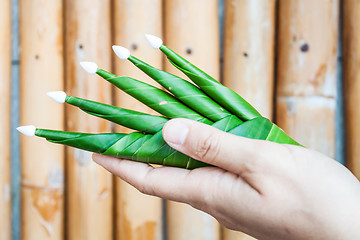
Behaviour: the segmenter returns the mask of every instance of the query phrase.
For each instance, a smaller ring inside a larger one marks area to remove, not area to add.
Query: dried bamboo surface
[[[223,240],[254,240],[256,239],[248,235],[241,232],[234,231],[226,229],[226,231],[223,231]]]
[[[226,0],[225,5],[224,46],[224,76],[223,83],[238,93],[253,105],[262,115],[271,119],[273,110],[274,63],[274,43],[275,21],[275,1],[251,0]],[[255,239],[245,234],[223,228],[223,240]]]
[[[144,34],[149,33],[161,37],[162,33],[162,0],[115,0],[114,11],[114,44],[128,48],[132,55],[158,68],[162,69],[162,57],[160,52],[153,49],[149,46],[145,38]],[[162,203],[161,199],[144,195],[128,184],[117,178],[116,181],[116,228],[115,226],[116,239],[121,240],[158,240],[162,239]],[[129,76],[147,83],[157,86],[154,81],[138,69],[128,61],[121,60],[112,54],[115,58],[115,73],[118,75]],[[115,92],[117,106],[152,114],[157,114],[146,106],[120,90],[116,89]],[[118,125],[115,131],[127,133],[132,131]]]
[[[278,60],[277,78],[277,113],[276,118],[278,125],[284,129],[287,133],[303,145],[324,153],[331,157],[335,157],[335,108],[337,53],[338,19],[339,2],[337,0],[331,1],[321,0],[317,1],[307,0],[297,0],[291,1],[281,0],[279,4]]]
[[[346,122],[347,160],[348,166],[353,173],[360,179],[360,129],[359,125],[360,111],[359,107],[360,103],[360,57],[360,18],[359,14],[360,10],[360,0],[344,0],[343,3],[343,38],[344,82],[345,112]]]
[[[20,0],[20,45],[21,49],[20,58],[20,85],[20,106],[21,125],[27,125],[31,124],[45,128],[62,129],[64,116],[63,106],[55,103],[46,96],[45,92],[63,89],[63,59],[62,4],[61,0],[48,1],[44,0]],[[64,188],[63,184],[64,174],[64,150],[62,146],[50,144],[42,139],[38,138],[30,138],[22,136],[21,141],[22,171],[22,184],[21,189],[22,199],[21,206],[22,224],[21,229],[22,239],[63,239],[63,232]]]
[[[270,118],[272,117],[273,105],[274,67],[274,44],[275,22],[275,0],[268,1],[258,0],[225,0],[224,53],[224,76],[223,83],[238,93],[249,102],[264,116]]]
[[[110,0],[66,0],[65,5],[66,35],[65,33],[66,49],[65,59],[66,63],[66,89],[68,94],[109,104],[111,103],[111,85],[96,75],[89,75],[79,65],[79,61],[93,61],[98,63],[99,67],[109,70],[111,66],[110,21]],[[67,162],[67,210],[66,214],[67,230],[67,239],[95,239],[112,239],[113,235],[112,182],[112,175],[93,162],[91,158],[92,153],[68,147],[66,152]],[[107,121],[87,115],[75,107],[66,106],[66,130],[92,133],[105,132],[111,132],[110,125]]]
[[[167,0],[165,3],[165,44],[208,73],[215,78],[219,80],[219,41],[218,4],[216,0],[201,0],[197,1],[185,0]],[[220,228],[216,220],[204,213],[194,209],[187,205],[169,201],[167,204],[167,212],[168,240],[186,240],[190,239],[205,240],[214,240],[219,239],[220,232]],[[176,74],[180,76],[185,76],[175,69],[170,63],[166,61],[165,70]]]
[[[1,228],[0,237],[1,240],[9,240],[11,235],[10,222],[11,222],[10,209],[10,129],[10,90],[11,68],[11,48],[9,47],[11,44],[11,28],[10,5],[10,0],[2,0],[0,3],[0,73],[0,94],[3,98],[0,102],[0,112],[2,113],[0,117],[0,153],[1,151],[0,160],[0,230]]]

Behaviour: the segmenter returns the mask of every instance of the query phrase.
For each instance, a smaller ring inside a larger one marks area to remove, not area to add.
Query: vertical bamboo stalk
[[[230,230],[226,229],[223,232],[223,240],[254,240],[256,239],[244,233]]]
[[[360,128],[357,120],[360,118],[360,111],[359,106],[360,102],[360,98],[359,94],[360,90],[360,71],[359,67],[360,59],[360,18],[359,14],[360,8],[360,0],[343,0],[343,38],[344,82],[344,93],[346,121],[347,162],[350,169],[360,180],[360,162],[359,158],[360,154]]]
[[[0,160],[0,227],[1,231],[0,235],[0,239],[5,240],[10,240],[11,232],[10,224],[11,220],[10,215],[10,129],[10,90],[11,68],[11,33],[10,0],[0,1],[0,77],[0,95],[3,96],[0,105],[0,110],[2,113],[0,117],[0,153],[1,151]]]
[[[238,93],[248,101],[266,117],[271,118],[273,107],[273,92],[274,54],[275,9],[275,0],[268,1],[258,0],[225,0],[225,7],[224,64],[224,84]]]
[[[31,124],[46,128],[63,129],[63,107],[49,100],[45,93],[52,90],[63,89],[63,75],[62,4],[61,0],[50,1],[44,0],[20,0],[20,45],[21,49],[20,58],[20,85],[21,125]],[[63,147],[50,144],[39,138],[21,137],[22,173],[22,233],[22,239],[63,239],[63,194],[64,158]]]
[[[332,1],[322,0],[317,1],[305,0],[297,0],[291,1],[281,0],[279,5],[278,61],[277,110],[277,123],[291,136],[303,145],[324,153],[331,157],[335,157],[335,101],[336,87],[337,55],[338,15],[339,2],[336,0]]]
[[[225,0],[224,50],[224,76],[223,83],[238,93],[259,110],[262,115],[271,119],[273,110],[274,62],[274,44],[275,22],[275,0],[270,1],[256,0]],[[223,229],[223,240],[248,239],[254,239],[242,233]]]
[[[114,23],[114,31],[115,40],[114,44],[120,45],[130,49],[132,54],[158,68],[162,68],[162,58],[160,52],[152,49],[147,43],[143,34],[150,33],[158,36],[162,35],[162,0],[115,0]],[[161,199],[144,195],[138,192],[137,190],[120,179],[116,179],[116,239],[121,240],[158,240],[162,239],[162,214],[161,209],[162,203]],[[117,75],[126,75],[154,85],[154,81],[147,76],[129,62],[115,58],[115,71]],[[155,114],[152,110],[123,92],[116,90],[116,105],[122,107],[148,113]],[[130,132],[130,130],[119,126],[115,131],[122,132]]]
[[[219,39],[218,2],[215,0],[202,0],[198,1],[184,0],[167,0],[165,4],[165,44],[217,79],[219,79]],[[169,201],[167,204],[168,234],[168,240],[175,240],[190,239],[205,240],[219,239],[220,232],[220,228],[216,220],[204,213],[194,209],[187,205]],[[169,63],[166,60],[165,70],[180,75],[184,76]]]
[[[110,24],[110,0],[66,0],[65,5],[66,33],[65,37],[66,45],[66,89],[68,94],[85,98],[109,104],[111,103],[111,85],[96,75],[89,75],[79,66],[79,61],[96,61],[100,67],[110,70],[111,65]],[[66,214],[67,230],[67,239],[112,239],[113,220],[112,199],[112,176],[92,161],[90,152],[72,148],[67,148],[66,156],[67,160],[67,210]],[[66,126],[67,131],[89,132],[94,133],[111,131],[109,122],[90,116],[71,106],[66,106],[67,117]]]

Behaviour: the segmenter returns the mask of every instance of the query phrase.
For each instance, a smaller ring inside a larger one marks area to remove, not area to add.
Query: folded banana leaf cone
[[[162,136],[162,128],[169,119],[176,118],[185,118],[201,122],[235,135],[255,139],[265,140],[283,144],[301,145],[292,139],[281,129],[269,120],[263,117],[247,102],[240,96],[230,89],[224,86],[163,44],[161,39],[151,35],[146,35],[151,47],[161,50],[172,64],[186,75],[194,84],[177,76],[155,68],[131,55],[128,49],[116,45],[113,48],[118,57],[129,61],[164,87],[166,91],[132,78],[124,76],[117,76],[99,68],[94,62],[81,62],[82,67],[89,73],[95,73],[125,92],[164,116],[156,116],[67,95],[63,92],[51,92],[47,94],[57,102],[70,104],[91,115],[102,118],[137,131],[129,134],[117,133],[106,133],[96,134],[69,132],[41,129],[30,126],[19,127],[18,130],[26,135],[42,137],[48,141],[106,155],[147,163],[181,168],[192,169],[209,165],[189,157],[175,150],[166,144]]]

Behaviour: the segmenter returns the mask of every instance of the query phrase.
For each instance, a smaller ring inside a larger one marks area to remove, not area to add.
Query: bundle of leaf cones
[[[162,128],[169,119],[176,118],[185,118],[195,120],[236,135],[249,138],[265,140],[286,144],[300,145],[269,120],[263,117],[247,102],[232,90],[227,88],[164,45],[161,39],[151,35],[146,35],[148,41],[153,48],[160,49],[174,66],[187,75],[193,84],[177,76],[155,68],[131,55],[128,49],[118,46],[112,47],[119,58],[129,60],[137,67],[164,87],[168,92],[162,90],[145,83],[129,77],[117,76],[99,68],[94,62],[80,62],[81,66],[88,72],[97,74],[117,87],[153,109],[164,116],[158,116],[152,115],[104,104],[67,95],[60,91],[47,93],[51,98],[60,103],[65,102],[79,108],[87,113],[138,131],[129,134],[115,133],[92,134],[49,130],[36,128],[32,126],[26,126],[18,127],[18,130],[28,136],[44,137],[48,141],[106,155],[153,164],[191,169],[209,165],[191,158],[175,150],[167,145],[162,136]]]

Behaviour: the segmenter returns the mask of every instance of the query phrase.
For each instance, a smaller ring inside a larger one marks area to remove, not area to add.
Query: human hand
[[[132,161],[94,154],[94,161],[135,187],[143,193],[175,201],[187,203],[194,207],[212,215],[224,226],[231,229],[241,231],[260,239],[360,239],[360,185],[358,180],[344,167],[332,159],[314,151],[301,147],[239,137],[219,130],[201,123],[185,119],[172,119],[163,127],[163,135],[166,142],[175,149],[201,161],[211,164],[218,167],[207,167],[190,170],[167,167],[154,168],[146,164]]]

